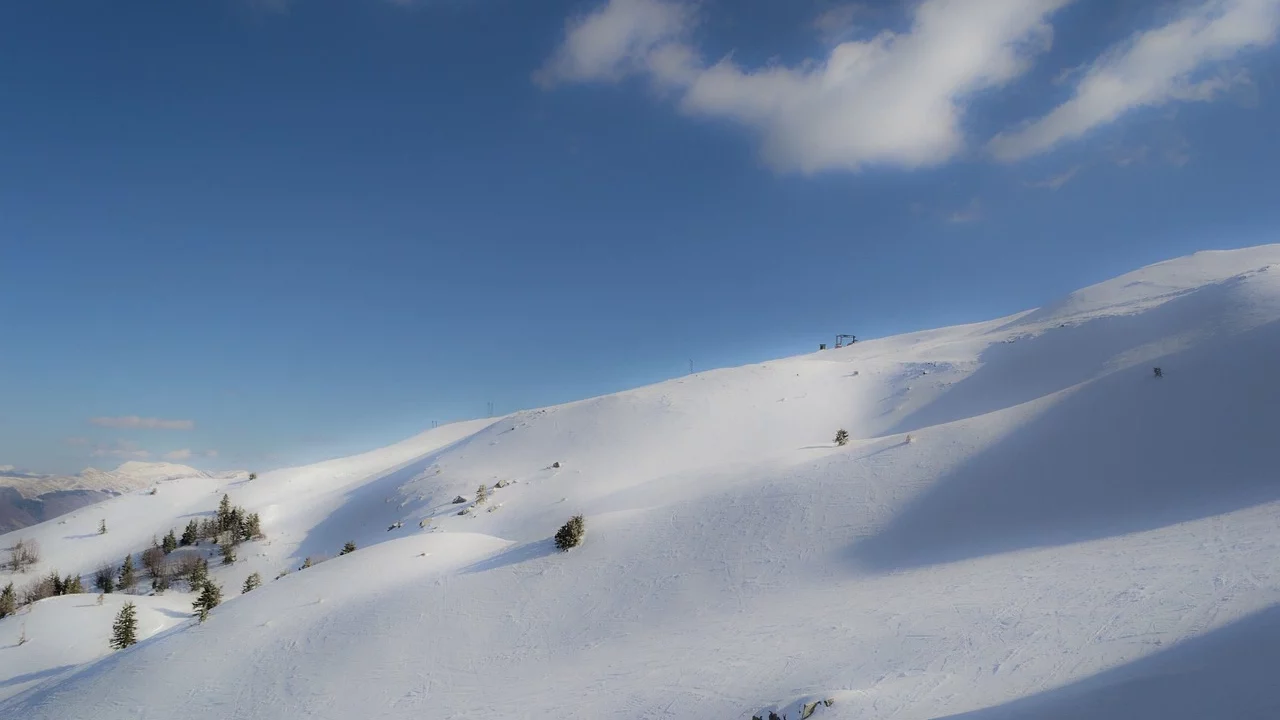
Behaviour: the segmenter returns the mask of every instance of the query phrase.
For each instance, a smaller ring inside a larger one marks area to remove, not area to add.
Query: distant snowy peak
[[[114,470],[101,470],[90,467],[75,475],[65,476],[40,475],[21,473],[0,472],[0,486],[12,487],[25,497],[32,498],[53,492],[80,491],[92,491],[119,494],[144,488],[155,483],[182,478],[212,478],[216,476],[187,466],[163,462],[150,463],[131,461],[121,465]]]

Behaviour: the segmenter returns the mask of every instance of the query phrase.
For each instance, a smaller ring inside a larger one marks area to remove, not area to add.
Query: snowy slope
[[[203,626],[182,622],[127,651],[107,653],[105,632],[70,625],[16,649],[0,645],[0,690],[22,690],[0,705],[0,718],[116,718],[747,718],[774,709],[794,720],[808,701],[833,699],[816,718],[1179,718],[1280,716],[1280,694],[1261,667],[1275,664],[1280,594],[1280,405],[1280,245],[1171,260],[1080,291],[1054,305],[990,322],[876,340],[822,353],[700,374],[606,397],[441,428],[370,454],[228,482],[174,480],[154,495],[123,496],[67,520],[0,537],[0,547],[29,535],[45,549],[40,571],[87,572],[214,508],[222,493],[261,517],[269,539],[243,547],[239,563],[213,571],[231,597]],[[270,578],[310,556],[333,555],[349,539],[362,549],[234,597],[249,571]],[[588,517],[587,543],[565,555],[550,545],[555,529],[577,511]],[[467,516],[451,500],[502,480],[505,486]],[[59,649],[92,632],[103,638],[98,653]],[[37,604],[32,614],[70,612],[61,598]],[[0,642],[16,634],[22,616],[0,620]],[[853,437],[845,448],[830,441],[841,426]],[[190,603],[180,592],[147,601]],[[112,529],[96,536],[99,517]]]

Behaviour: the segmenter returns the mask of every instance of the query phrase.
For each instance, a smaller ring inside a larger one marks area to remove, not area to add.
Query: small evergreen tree
[[[235,545],[229,542],[228,542],[221,545],[222,564],[227,565],[233,564],[236,560],[235,549]]]
[[[208,581],[208,566],[207,561],[203,558],[198,558],[191,565],[188,571],[187,580],[191,591],[195,592],[200,590]]]
[[[230,529],[232,520],[233,509],[228,494],[225,494],[221,500],[217,511],[216,518],[218,533]]]
[[[116,650],[122,650],[136,643],[137,621],[135,604],[129,601],[121,609],[117,615],[112,627],[112,637],[109,645]]]
[[[585,533],[585,518],[581,515],[575,515],[564,525],[559,529],[555,535],[555,544],[558,549],[566,551],[581,544]]]
[[[313,559],[309,556],[304,559],[304,563],[300,566],[299,570],[304,570],[309,568],[313,566]]]
[[[17,595],[13,583],[9,582],[0,592],[0,618],[7,617],[16,613],[18,608]]]
[[[475,504],[479,505],[485,503],[490,495],[489,487],[485,484],[481,484],[478,488],[476,492]]]
[[[222,598],[221,589],[210,580],[206,579],[201,588],[199,596],[193,603],[193,608],[194,614],[198,617],[200,622],[204,622],[207,618],[210,611],[220,604]]]
[[[257,477],[258,477],[256,473],[251,472],[248,477],[248,481],[253,481],[257,479]]]
[[[162,541],[161,548],[164,554],[167,555],[176,550],[179,545],[174,529],[171,529],[164,537]]]
[[[261,529],[261,523],[258,513],[253,513],[246,516],[243,528],[243,532],[242,536],[245,541],[258,539],[262,539],[264,535]]]
[[[118,581],[118,586],[122,591],[127,592],[133,590],[136,585],[136,580],[132,555],[127,554],[119,570]]]
[[[65,585],[61,576],[54,570],[49,575],[45,582],[49,589],[51,596],[60,596],[65,594]]]
[[[339,556],[349,554],[356,551],[357,547],[353,541],[349,541],[344,544],[342,549],[339,554]]]
[[[113,592],[115,588],[115,571],[110,565],[104,564],[95,571],[94,580],[95,588],[104,594]]]
[[[99,527],[98,534],[106,534],[107,530],[107,526],[105,520],[106,519],[101,519]]]
[[[211,539],[216,537],[219,531],[218,527],[218,523],[216,519],[205,518],[200,522],[199,529],[199,537],[202,539]]]
[[[199,527],[196,519],[191,519],[183,532],[179,544],[181,546],[191,546],[197,544],[199,537]]]
[[[260,574],[256,572],[254,572],[247,577],[242,589],[242,593],[248,593],[260,586],[262,582]]]
[[[835,443],[839,446],[847,445],[849,441],[849,435],[847,431],[843,429],[837,431],[835,438]]]
[[[79,594],[84,592],[82,581],[80,575],[68,575],[64,580],[64,594]]]

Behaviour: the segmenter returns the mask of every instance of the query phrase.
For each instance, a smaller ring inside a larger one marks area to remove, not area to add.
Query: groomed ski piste
[[[1280,330],[1280,244],[1173,259],[1077,292],[1058,303],[993,321],[861,342],[851,347],[695,375],[577,403],[446,426],[362,455],[248,477],[172,479],[0,538],[0,549],[34,538],[43,560],[22,575],[0,574],[19,586],[50,571],[85,574],[150,546],[152,538],[212,514],[223,495],[261,518],[266,539],[243,544],[233,565],[209,564],[226,598],[200,625],[184,585],[157,596],[88,593],[45,599],[0,622],[0,718],[7,720],[328,720],[522,718],[749,720],[752,716],[831,719],[1190,720],[1280,717]],[[140,643],[121,652],[108,649],[111,620],[126,599],[138,603]],[[554,549],[552,535],[579,512],[586,518],[585,542],[567,553]],[[484,505],[472,506],[478,485],[500,483]],[[239,588],[253,571],[265,585],[241,597]],[[360,549],[337,557],[348,540]]]

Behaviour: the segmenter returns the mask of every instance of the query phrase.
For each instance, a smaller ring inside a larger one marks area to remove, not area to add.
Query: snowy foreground
[[[39,540],[45,558],[18,581],[52,570],[88,573],[213,510],[224,493],[261,519],[268,539],[243,545],[233,566],[210,565],[228,598],[202,626],[189,619],[190,594],[138,597],[141,643],[118,653],[107,648],[111,619],[124,596],[76,595],[47,599],[0,623],[0,718],[18,720],[362,720],[416,718],[747,719],[773,710],[794,720],[816,699],[815,718],[1183,720],[1280,717],[1280,338],[1280,245],[1175,259],[1078,292],[1054,305],[990,322],[894,337],[759,365],[707,372],[616,395],[436,429],[376,452],[246,479],[191,478],[169,481],[0,538],[0,549],[23,537]],[[575,512],[587,516],[586,543],[566,554],[555,551],[550,536]],[[500,480],[510,483],[468,516],[452,500]],[[361,549],[297,572],[305,557],[335,556],[347,540]],[[239,597],[240,585],[257,570],[265,586]],[[831,442],[840,427],[852,437],[844,448]]]

